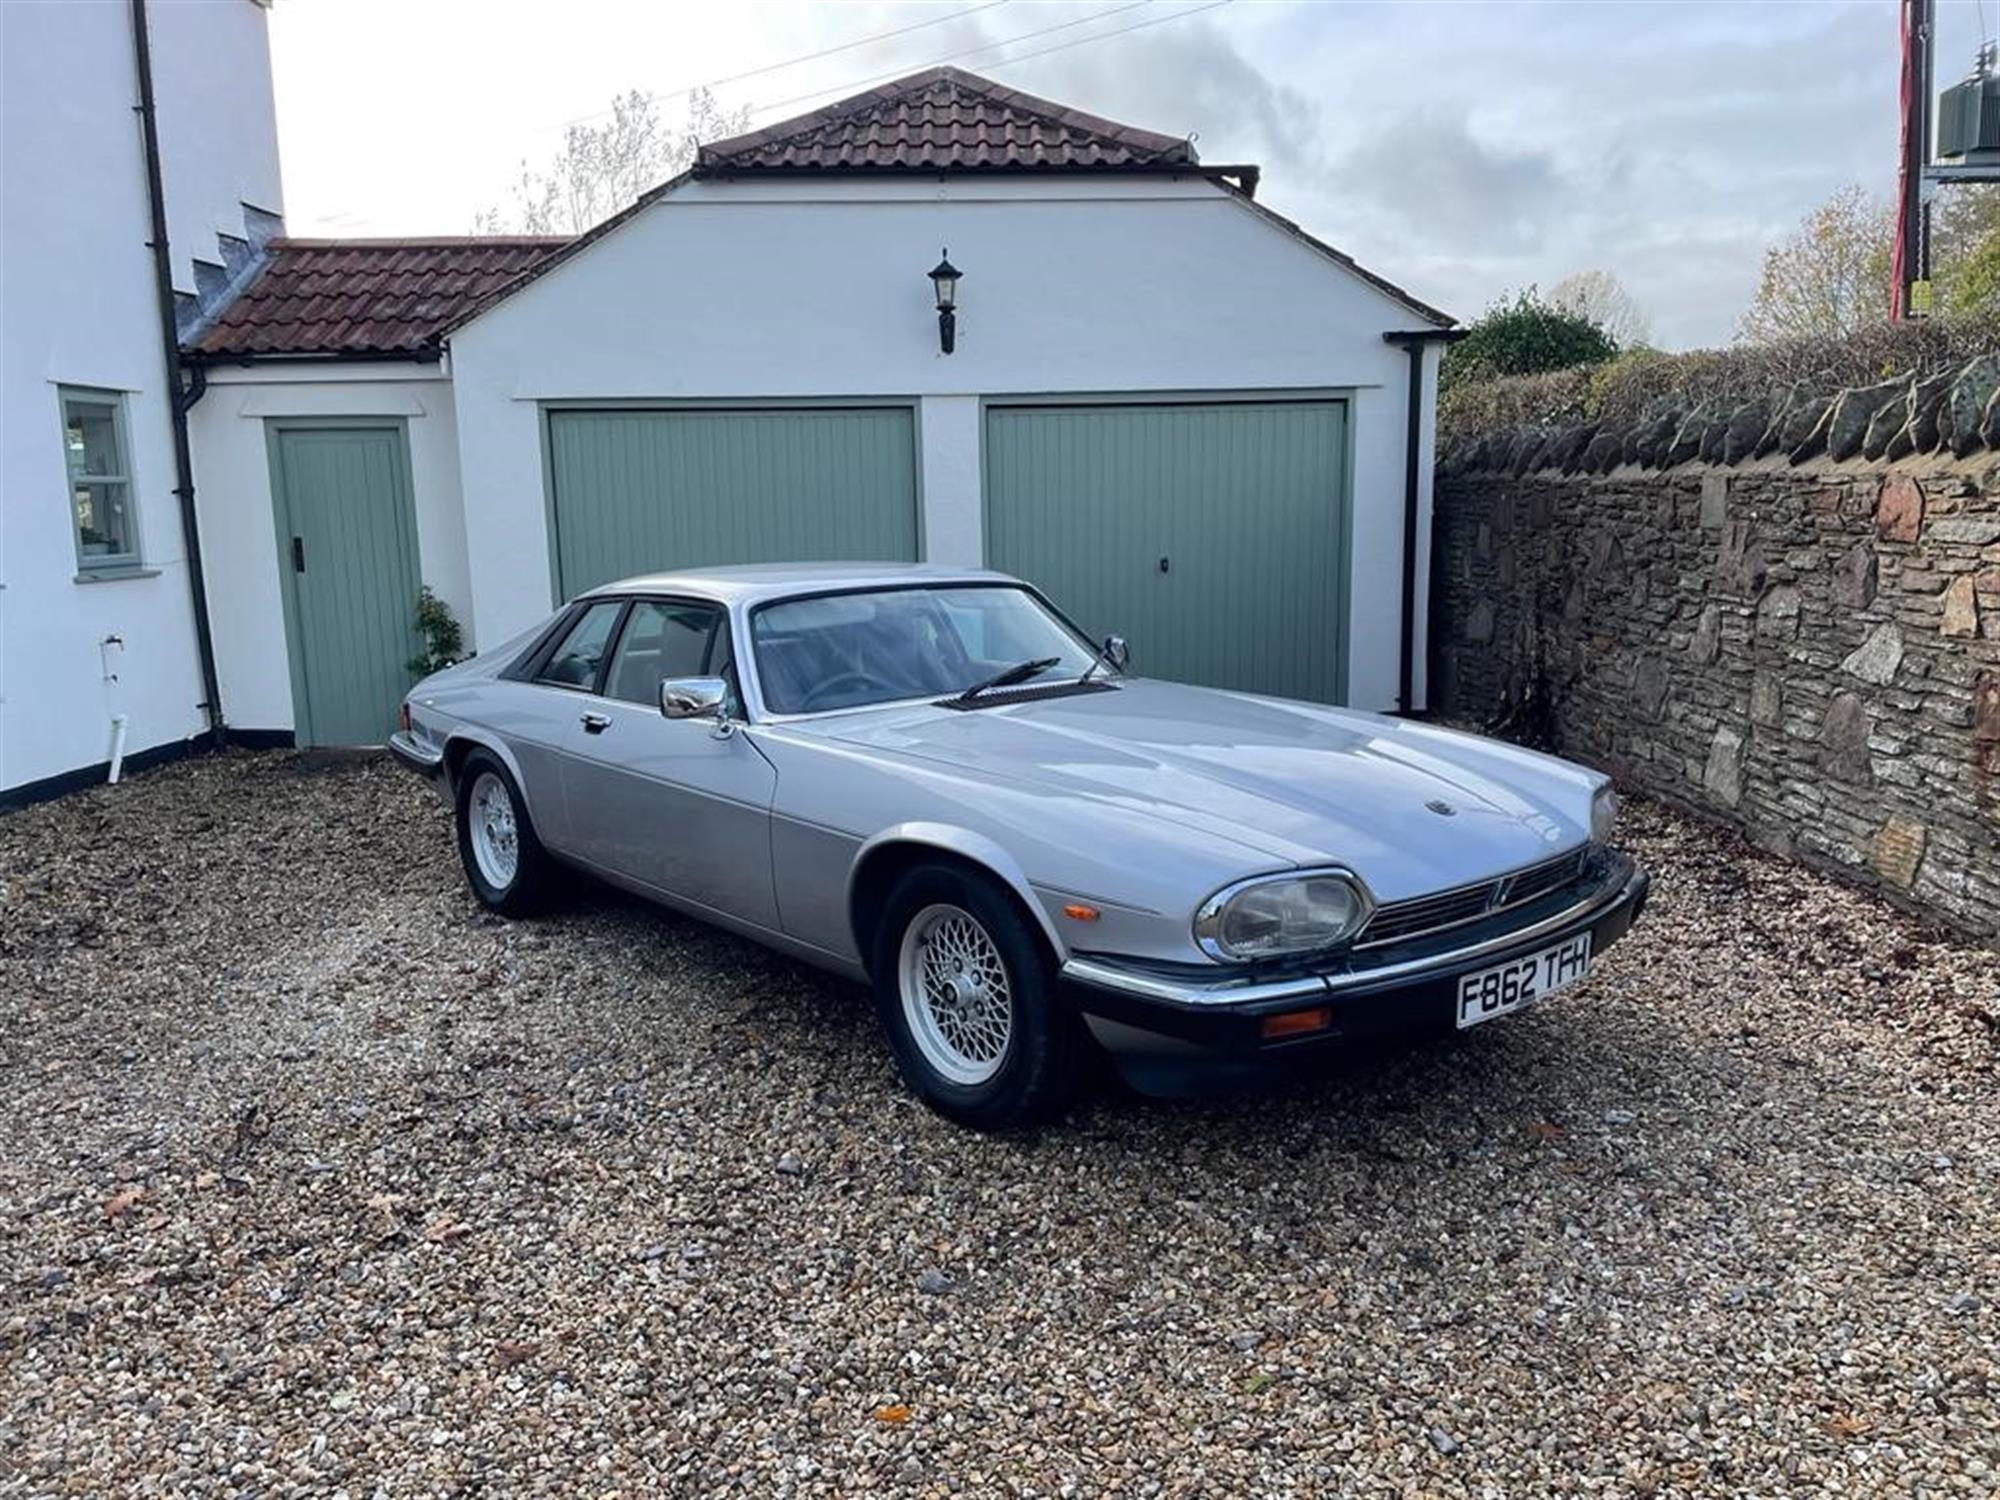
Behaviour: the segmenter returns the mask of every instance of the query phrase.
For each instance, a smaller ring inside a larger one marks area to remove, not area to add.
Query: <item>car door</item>
[[[769,821],[777,773],[741,732],[720,733],[713,720],[668,720],[659,710],[659,686],[667,678],[733,675],[727,610],[710,601],[651,597],[633,601],[595,697],[575,715],[564,757],[564,790],[570,826],[583,858],[604,870],[764,927],[778,925],[770,859]]]
[[[546,846],[569,855],[577,852],[575,834],[568,817],[564,769],[570,735],[582,711],[593,700],[627,600],[613,597],[579,604],[521,668],[491,683],[484,697],[480,721],[502,737],[513,756],[536,833]]]

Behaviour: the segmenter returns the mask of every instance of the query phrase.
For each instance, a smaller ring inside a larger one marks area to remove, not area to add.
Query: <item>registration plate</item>
[[[1457,1025],[1461,1030],[1512,1012],[1583,979],[1588,974],[1591,952],[1591,936],[1587,931],[1540,952],[1464,976],[1458,986]]]

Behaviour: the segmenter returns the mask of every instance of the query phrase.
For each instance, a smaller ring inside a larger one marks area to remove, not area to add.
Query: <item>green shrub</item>
[[[407,661],[408,670],[420,678],[441,670],[464,658],[462,630],[449,606],[435,595],[428,586],[422,586],[419,593],[415,616],[416,623],[425,643],[425,652]]]
[[[1503,299],[1470,326],[1466,337],[1448,348],[1440,382],[1446,388],[1499,377],[1529,375],[1603,363],[1618,354],[1617,344],[1603,328],[1581,313],[1552,306],[1532,286],[1509,302]]]

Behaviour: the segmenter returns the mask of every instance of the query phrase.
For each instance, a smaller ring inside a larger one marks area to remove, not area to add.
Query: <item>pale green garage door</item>
[[[990,406],[986,426],[986,542],[990,565],[1032,580],[1096,638],[1113,632],[1129,637],[1135,673],[1330,703],[1341,700],[1347,596],[1346,407],[1338,401],[1191,404]]]
[[[915,560],[918,546],[913,414],[909,408],[864,408],[551,410],[547,416],[557,577],[563,599],[608,581],[646,571],[748,562],[820,560]]]

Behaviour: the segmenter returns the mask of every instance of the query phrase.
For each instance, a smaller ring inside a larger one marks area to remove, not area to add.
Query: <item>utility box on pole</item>
[[[1981,46],[1973,76],[1943,92],[1938,102],[1936,154],[1938,161],[1978,165],[2000,165],[2000,77],[1993,76],[1994,49],[1991,43]]]
[[[2000,182],[2000,76],[1995,76],[1996,48],[1990,41],[1981,45],[1971,76],[1936,96],[1933,119],[1932,69],[1935,40],[1935,0],[1900,0],[1901,63],[1900,94],[1902,121],[1890,313],[1899,322],[1925,318],[1932,310],[1930,220],[1932,202],[1940,186]]]

